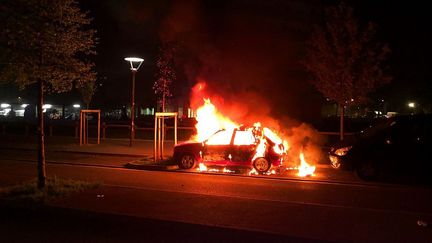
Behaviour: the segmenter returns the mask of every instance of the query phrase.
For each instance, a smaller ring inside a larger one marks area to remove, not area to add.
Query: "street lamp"
[[[130,68],[130,69],[132,73],[132,78],[131,97],[131,115],[130,134],[130,142],[129,146],[132,146],[132,142],[134,138],[135,132],[134,118],[135,114],[135,75],[144,60],[144,59],[136,57],[128,57],[124,58],[124,60],[129,62],[131,67]]]

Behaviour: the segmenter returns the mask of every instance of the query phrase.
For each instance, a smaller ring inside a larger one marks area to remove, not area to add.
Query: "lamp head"
[[[133,71],[137,71],[140,67],[142,63],[144,60],[144,59],[136,57],[127,57],[125,58],[124,59],[124,60],[129,62],[131,67],[132,72]]]

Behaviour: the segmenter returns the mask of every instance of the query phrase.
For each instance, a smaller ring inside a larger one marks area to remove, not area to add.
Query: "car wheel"
[[[258,158],[254,160],[253,165],[253,166],[257,172],[262,174],[267,172],[270,168],[271,166],[268,160],[264,158]]]
[[[362,162],[358,165],[356,169],[356,173],[358,177],[364,180],[367,180],[376,179],[378,175],[378,170],[377,166],[375,162],[370,160],[369,160]]]
[[[180,168],[185,169],[190,169],[194,168],[196,164],[196,160],[194,156],[191,154],[183,154],[182,156],[181,154],[179,161],[178,160],[179,166]]]

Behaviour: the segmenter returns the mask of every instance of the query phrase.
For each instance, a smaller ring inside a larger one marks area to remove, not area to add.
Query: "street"
[[[4,0],[0,3],[2,30],[0,37],[0,242],[319,242],[432,242],[432,85],[430,72],[432,48],[432,33],[427,20],[432,16],[426,4],[392,1],[328,1],[242,0],[220,1],[203,0],[185,1],[88,1],[80,0],[46,1]]]
[[[430,242],[432,238],[431,227],[418,226],[418,221],[432,222],[432,196],[430,188],[373,183],[364,183],[353,178],[345,182],[341,180],[332,181],[324,178],[318,180],[314,178],[308,179],[274,177],[192,173],[183,171],[151,171],[126,169],[120,167],[133,158],[127,157],[99,156],[86,157],[82,154],[78,157],[52,154],[48,159],[47,174],[52,176],[102,182],[103,186],[97,189],[79,194],[52,203],[51,206],[65,208],[173,222],[180,222],[207,226],[266,233],[298,239],[336,241],[373,242]],[[35,162],[16,159],[17,155],[8,154],[9,159],[0,159],[0,184],[5,185],[36,177]],[[50,163],[50,159],[57,159],[56,163]]]

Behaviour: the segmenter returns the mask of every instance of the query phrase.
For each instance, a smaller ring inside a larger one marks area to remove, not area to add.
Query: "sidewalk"
[[[46,136],[45,141],[46,151],[82,153],[108,155],[115,155],[137,157],[144,157],[153,156],[153,147],[154,145],[152,140],[145,140],[137,139],[133,141],[133,146],[129,147],[129,139],[102,139],[100,144],[96,144],[96,139],[90,139],[89,144],[80,146],[77,138],[70,137]],[[0,149],[37,150],[37,140],[36,136],[7,136],[0,136]],[[173,142],[168,140],[165,144],[164,153],[167,156],[172,156]]]
[[[141,158],[146,158],[143,160],[137,160],[136,163],[129,164],[127,167],[137,169],[162,170],[166,170],[179,169],[171,166],[173,164],[166,161],[162,163],[157,163],[158,168],[150,167],[148,163],[153,161],[153,140],[147,140],[137,139],[133,141],[133,146],[129,147],[129,139],[102,139],[100,144],[96,144],[96,139],[90,139],[89,144],[80,146],[77,138],[56,136],[46,136],[45,142],[46,146],[45,151],[79,153],[93,155],[98,155],[127,156]],[[37,146],[36,137],[29,136],[7,135],[5,136],[0,136],[0,149],[30,150],[37,151]],[[174,141],[166,141],[164,148],[164,158],[172,158]],[[329,168],[329,162],[323,157],[316,166],[319,168]]]

